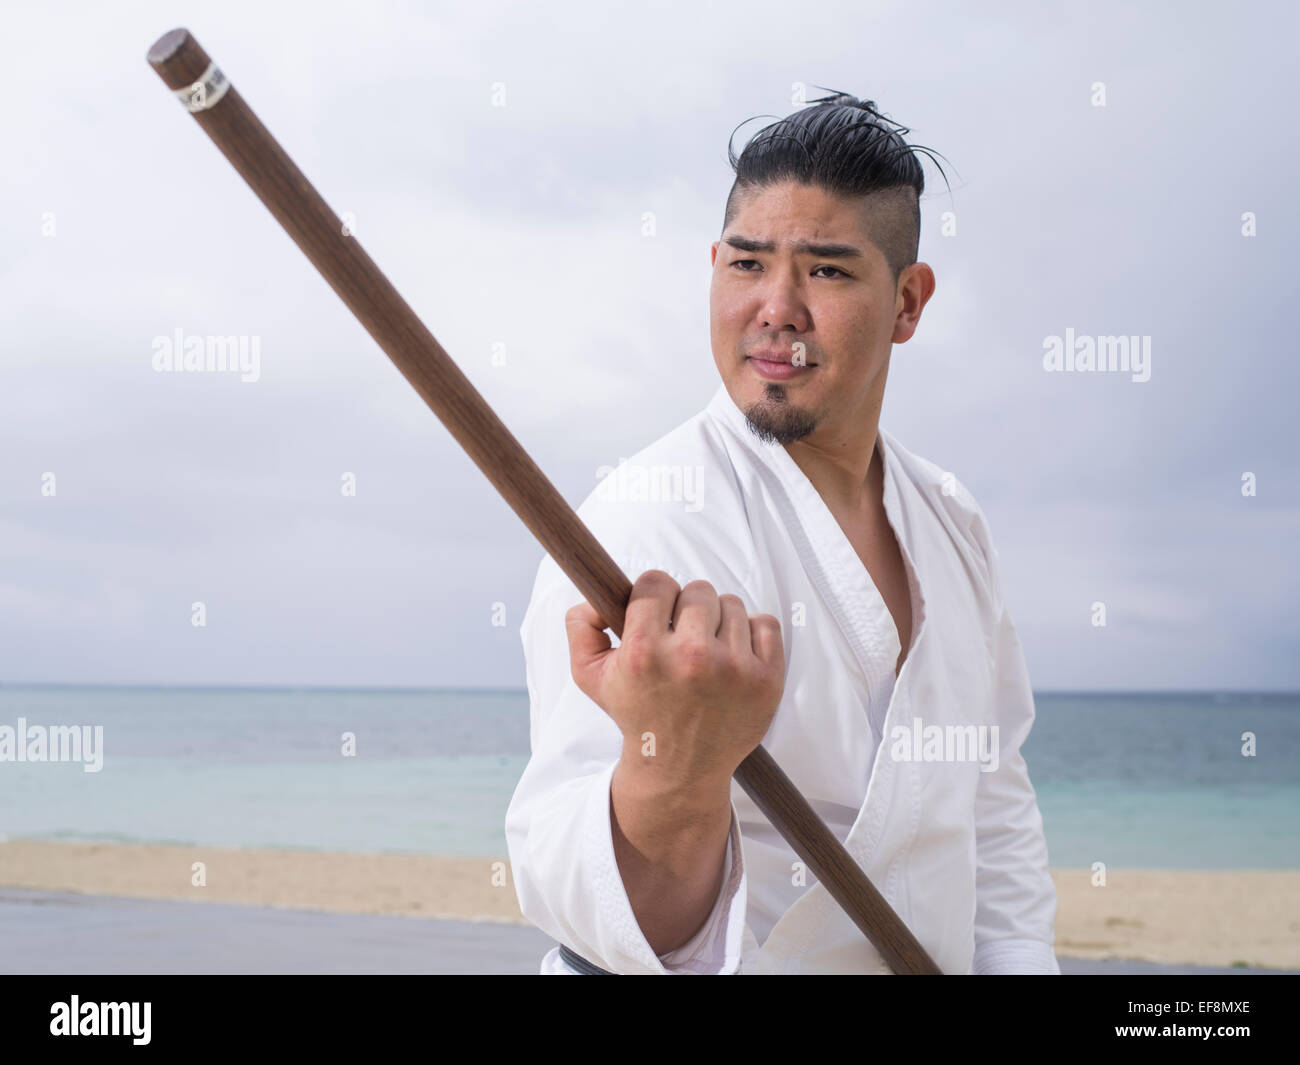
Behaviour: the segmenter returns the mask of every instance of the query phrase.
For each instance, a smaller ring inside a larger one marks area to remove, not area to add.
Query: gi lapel
[[[902,554],[912,598],[913,636],[908,654],[895,683],[876,751],[865,798],[844,846],[867,873],[875,885],[906,921],[902,860],[905,851],[875,858],[889,815],[907,821],[907,839],[916,834],[919,803],[916,778],[890,756],[887,738],[896,725],[911,726],[912,710],[910,683],[923,652],[927,625],[925,602],[900,493],[911,485],[899,469],[888,438],[882,431],[877,445],[885,463],[884,506]],[[800,556],[812,563],[805,568],[825,599],[866,675],[872,677],[874,663],[884,654],[891,671],[899,653],[898,633],[882,597],[846,535],[807,477],[783,448],[774,448],[770,458],[788,492],[786,503],[791,509],[784,516],[790,528],[810,542]],[[836,904],[820,883],[814,885],[779,919],[762,948],[776,966],[784,958],[795,960],[813,954],[817,939],[836,914]],[[811,550],[811,543],[819,544],[820,552]],[[864,940],[863,948],[875,953]]]
[[[900,650],[896,626],[867,569],[819,493],[783,447],[759,443],[723,387],[711,405],[758,459],[758,470],[812,584],[822,598],[850,648],[868,686],[879,677],[882,659],[891,672]],[[880,839],[901,778],[900,765],[888,757],[886,738],[896,724],[910,725],[909,683],[926,631],[925,605],[899,492],[909,486],[892,450],[890,438],[881,430],[877,445],[884,463],[884,507],[901,549],[912,598],[913,636],[909,653],[893,688],[881,735],[874,735],[876,750],[866,795],[844,844],[886,898],[897,907],[901,884],[900,854],[883,866],[871,860]],[[795,970],[837,908],[821,884],[815,884],[778,919],[762,948],[767,971],[779,971],[788,958]],[[914,823],[919,805],[913,779],[895,815]]]
[[[892,670],[900,651],[898,633],[889,610],[859,556],[820,494],[783,447],[772,447],[766,454],[784,489],[783,517],[794,538],[809,578],[828,605],[869,686],[879,674],[882,661]],[[899,472],[887,438],[882,431],[877,445],[884,463],[884,507],[902,553],[912,598],[913,636],[909,653],[894,685],[880,740],[898,723],[910,724],[902,720],[908,676],[926,630],[925,602],[909,541],[909,531],[900,498]],[[866,797],[850,837],[860,833],[864,811],[874,807],[882,823],[889,792],[892,762],[880,754],[888,745],[879,742]],[[869,850],[879,837],[878,824],[861,843]]]

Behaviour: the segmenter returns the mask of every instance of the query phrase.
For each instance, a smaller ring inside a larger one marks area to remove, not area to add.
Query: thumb
[[[580,689],[597,703],[604,661],[611,651],[612,644],[603,619],[591,604],[584,600],[567,611],[565,621],[570,653],[571,674]]]

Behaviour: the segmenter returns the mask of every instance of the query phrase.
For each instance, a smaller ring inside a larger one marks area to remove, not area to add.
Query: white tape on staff
[[[189,112],[200,112],[211,108],[222,98],[230,86],[230,82],[214,63],[210,63],[201,77],[191,85],[175,91],[176,96]]]

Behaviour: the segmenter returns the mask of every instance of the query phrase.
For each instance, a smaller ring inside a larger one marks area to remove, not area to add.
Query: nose
[[[764,329],[778,329],[791,328],[800,333],[807,332],[810,327],[810,314],[794,280],[792,271],[773,270],[769,275],[763,292],[758,316]]]

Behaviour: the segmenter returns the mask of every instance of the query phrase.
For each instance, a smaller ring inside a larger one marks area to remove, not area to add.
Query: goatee
[[[748,406],[743,412],[751,432],[763,442],[786,445],[805,438],[816,428],[818,420],[814,415],[790,403],[785,389],[782,385],[769,383],[765,387],[765,400]]]

